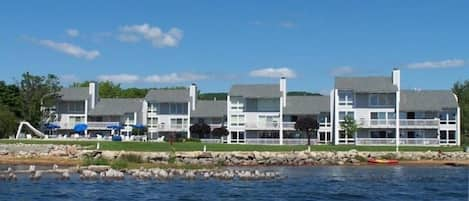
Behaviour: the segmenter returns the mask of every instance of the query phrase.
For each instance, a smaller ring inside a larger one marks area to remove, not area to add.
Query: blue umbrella
[[[146,127],[142,124],[135,124],[137,125],[133,125],[131,126],[137,129],[143,129]]]
[[[62,127],[59,126],[54,124],[48,123],[44,125],[46,126],[45,127],[48,129],[57,129]]]
[[[88,127],[87,124],[81,123],[80,124],[76,124],[73,130],[78,133],[80,133],[84,132],[87,128]]]

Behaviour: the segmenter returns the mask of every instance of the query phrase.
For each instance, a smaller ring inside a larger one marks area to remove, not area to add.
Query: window
[[[148,120],[147,124],[149,128],[157,128],[158,124],[158,118],[153,117],[151,118],[146,119]]]
[[[354,112],[348,111],[349,112],[341,111],[343,112],[339,112],[339,121],[344,121],[346,116],[351,116],[349,117],[355,118],[354,116]]]
[[[187,119],[185,118],[175,118],[171,119],[171,128],[179,128],[179,129],[187,127]]]
[[[369,97],[369,105],[372,106],[389,106],[393,105],[394,101],[392,100],[392,96],[389,94],[370,94]]]
[[[347,91],[341,90],[338,92],[339,100],[339,105],[353,105],[353,92],[351,91]]]
[[[157,109],[158,112],[159,110],[159,114],[187,114],[187,104],[185,103],[160,103],[156,105]]]
[[[448,131],[448,139],[453,140],[457,139],[456,138],[455,131]]]
[[[66,105],[68,105],[68,111],[72,113],[83,113],[84,111],[84,104],[80,102],[70,102]]]
[[[246,117],[243,115],[231,115],[231,126],[243,126],[245,125],[244,121],[245,122],[244,118]]]

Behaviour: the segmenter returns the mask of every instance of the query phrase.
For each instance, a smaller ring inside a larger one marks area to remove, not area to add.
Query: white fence
[[[400,127],[403,128],[438,128],[440,123],[438,119],[400,119]],[[392,119],[360,119],[358,123],[360,127],[369,128],[394,128],[396,125],[396,120]]]
[[[440,141],[438,138],[400,138],[399,140],[399,144],[402,145],[425,145],[432,146],[439,145]],[[357,138],[356,140],[356,144],[359,145],[395,145],[396,143],[396,139],[394,138]]]

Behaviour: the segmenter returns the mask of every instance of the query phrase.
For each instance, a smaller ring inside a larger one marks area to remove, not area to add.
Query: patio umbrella
[[[53,133],[51,132],[55,129],[62,128],[59,126],[51,123],[47,123],[46,125],[45,123],[46,130],[47,128],[50,132],[51,135]]]
[[[88,127],[87,124],[81,123],[80,124],[76,124],[73,130],[78,133],[83,133],[87,128]]]

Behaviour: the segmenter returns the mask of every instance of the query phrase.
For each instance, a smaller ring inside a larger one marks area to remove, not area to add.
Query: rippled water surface
[[[469,182],[469,167],[446,167],[442,166],[432,167],[398,166],[355,166],[351,167],[339,166],[325,166],[323,167],[278,167],[268,168],[279,171],[288,178],[277,180],[253,181],[245,181],[195,180],[191,181],[179,179],[164,181],[144,181],[127,178],[122,181],[80,181],[76,174],[68,181],[58,181],[52,176],[43,178],[39,181],[33,182],[23,175],[15,182],[0,181],[0,200],[110,200],[114,201],[119,200],[246,200],[345,200],[349,201],[358,200],[448,200],[468,200]]]

